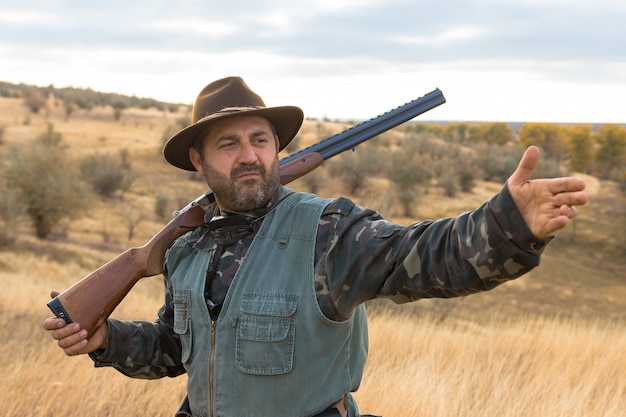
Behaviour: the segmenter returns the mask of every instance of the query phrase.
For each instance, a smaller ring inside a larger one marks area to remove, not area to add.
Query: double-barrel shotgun
[[[199,197],[180,210],[174,213],[175,217],[143,246],[130,248],[86,276],[52,299],[47,305],[57,317],[64,319],[68,323],[79,323],[88,333],[88,339],[101,326],[132,288],[142,278],[161,274],[165,253],[175,239],[205,223],[205,212],[208,206],[214,202],[214,195],[210,192]],[[376,136],[444,103],[446,99],[438,88],[430,93],[371,119],[355,125],[350,128],[285,157],[280,160],[280,182],[284,185],[301,177],[318,167],[326,160],[347,150],[354,150],[359,144]]]

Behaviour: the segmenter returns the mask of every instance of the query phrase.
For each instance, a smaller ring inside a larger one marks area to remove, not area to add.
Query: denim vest
[[[258,417],[297,416],[314,416],[359,387],[367,354],[367,326],[364,306],[360,306],[347,321],[337,322],[325,317],[317,302],[314,278],[314,252],[317,228],[322,211],[330,201],[306,193],[294,193],[281,203],[276,210],[265,219],[231,285],[217,322],[212,323],[203,299],[206,268],[214,251],[200,251],[192,247],[199,236],[193,232],[176,241],[168,253],[169,285],[173,295],[174,331],[179,334],[182,346],[182,360],[188,374],[188,393],[193,416]],[[352,397],[348,395],[349,416],[359,415]]]

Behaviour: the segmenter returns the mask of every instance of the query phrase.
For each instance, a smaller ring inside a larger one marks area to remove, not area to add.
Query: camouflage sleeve
[[[181,363],[181,343],[172,329],[173,317],[173,312],[168,301],[170,292],[166,292],[166,301],[159,311],[157,320],[153,322],[131,321],[124,321],[113,319],[108,319],[109,331],[107,345],[107,349],[90,354],[96,367],[112,366],[120,372],[130,377],[144,379],[155,379],[165,377],[174,377],[186,372]]]
[[[328,317],[337,320],[345,319],[361,302],[378,297],[388,298],[397,303],[404,303],[424,298],[461,296],[491,289],[504,282],[521,276],[539,264],[540,255],[549,239],[539,240],[529,231],[506,186],[501,192],[477,209],[454,218],[420,222],[407,226],[390,223],[372,210],[362,208],[345,199],[338,199],[328,207],[321,219],[316,250],[316,289],[320,306]]]

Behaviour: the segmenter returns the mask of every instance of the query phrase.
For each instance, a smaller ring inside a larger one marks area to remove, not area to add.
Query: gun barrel
[[[442,93],[438,88],[421,97],[373,118],[358,124],[346,130],[307,147],[281,159],[281,165],[286,164],[295,160],[306,154],[314,152],[319,153],[324,160],[328,159],[340,153],[356,147],[357,145],[378,135],[442,104],[446,101]]]

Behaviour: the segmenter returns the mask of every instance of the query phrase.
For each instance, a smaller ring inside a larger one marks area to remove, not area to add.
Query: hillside
[[[21,224],[23,238],[16,247],[38,246],[73,252],[80,259],[80,250],[85,247],[106,249],[91,267],[131,245],[140,245],[168,221],[153,215],[154,195],[167,193],[171,198],[172,210],[181,207],[205,191],[205,184],[188,173],[176,169],[165,163],[160,155],[164,131],[180,118],[188,117],[189,109],[182,106],[178,113],[153,109],[142,110],[134,108],[124,110],[119,121],[114,120],[111,108],[96,108],[89,110],[77,110],[66,120],[62,106],[51,101],[39,114],[32,114],[18,98],[0,98],[0,124],[4,129],[1,152],[6,155],[13,148],[33,138],[50,126],[60,133],[72,154],[78,159],[95,154],[118,154],[123,150],[127,151],[132,169],[132,184],[126,193],[107,200],[92,196],[86,210],[47,242],[23,243],[30,241],[28,224]],[[418,303],[407,309],[419,311],[425,309],[441,310],[441,315],[465,315],[467,309],[481,311],[504,308],[520,311],[570,316],[584,316],[625,317],[626,289],[625,243],[621,233],[615,234],[615,226],[625,229],[624,199],[615,183],[602,181],[587,177],[591,203],[582,209],[573,226],[563,231],[547,250],[542,266],[521,281],[501,287],[498,291],[443,303],[437,301]],[[499,190],[501,184],[478,181],[472,193],[461,193],[453,198],[446,197],[436,188],[418,200],[416,219],[454,215],[477,206]],[[318,139],[318,133],[331,134],[350,126],[346,124],[306,120],[297,141],[302,147]],[[359,203],[386,212],[397,213],[381,195],[382,183],[373,181],[369,187],[351,196]],[[132,242],[127,241],[124,221],[129,215],[142,217]],[[328,182],[320,194],[328,196],[345,195],[345,191],[335,182]],[[290,186],[308,191],[301,179]],[[406,223],[411,219],[391,215],[393,220]]]
[[[623,326],[626,319],[626,205],[616,183],[586,177],[591,201],[547,249],[541,266],[525,277],[486,293],[450,300],[426,300],[399,307],[386,302],[370,303],[371,357],[359,396],[363,411],[398,416],[448,416],[593,415],[620,416],[626,395]],[[77,161],[95,154],[128,155],[131,182],[127,189],[106,199],[90,193],[83,207],[45,240],[37,239],[27,220],[15,225],[16,242],[0,248],[0,280],[5,284],[3,301],[0,305],[0,334],[4,341],[0,353],[13,358],[0,367],[3,376],[0,417],[22,414],[36,416],[65,415],[170,415],[184,395],[184,380],[132,381],[109,369],[94,371],[89,358],[66,358],[41,328],[41,323],[50,313],[46,306],[50,289],[62,290],[129,247],[142,245],[169,220],[155,215],[155,195],[169,195],[170,211],[181,207],[205,191],[206,185],[195,176],[166,165],[160,154],[164,131],[189,114],[183,105],[175,112],[152,109],[127,108],[117,121],[110,107],[76,110],[67,119],[61,105],[49,99],[47,108],[33,115],[18,98],[0,97],[0,126],[3,130],[0,152],[6,163],[16,147],[24,146],[50,126],[61,135],[68,150]],[[416,198],[414,219],[452,216],[480,205],[500,189],[501,183],[478,180],[472,192],[459,192],[454,198],[447,197],[441,188],[433,187]],[[318,193],[325,196],[346,195],[380,211],[394,221],[408,222],[389,192],[389,183],[383,178],[373,179],[352,195],[346,192],[339,181],[328,181],[329,169],[318,169],[327,177]],[[141,280],[113,314],[116,318],[152,320],[162,301],[162,283],[158,276]],[[302,146],[345,128],[347,124],[306,120],[297,143]],[[405,135],[401,127],[380,138],[381,143]],[[310,185],[301,179],[290,186],[308,192]],[[128,238],[131,223],[135,229],[132,238]],[[410,394],[398,387],[414,387]]]

